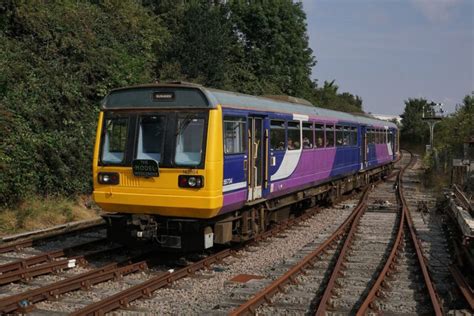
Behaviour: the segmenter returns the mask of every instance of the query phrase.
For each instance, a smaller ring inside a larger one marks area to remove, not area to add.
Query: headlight
[[[178,183],[179,187],[188,188],[202,188],[204,185],[204,180],[203,176],[193,176],[183,175],[179,175],[178,179]]]
[[[100,184],[109,185],[115,185],[119,184],[119,175],[118,173],[106,172],[108,173],[102,172],[98,174],[98,181]]]
[[[196,187],[197,182],[196,181],[196,177],[189,177],[187,182],[188,186],[192,187]]]

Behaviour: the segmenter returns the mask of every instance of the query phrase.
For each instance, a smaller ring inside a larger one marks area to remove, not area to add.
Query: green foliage
[[[97,211],[84,206],[82,201],[73,200],[65,197],[43,198],[33,197],[15,207],[15,209],[5,209],[0,212],[0,236],[6,234],[17,233],[23,231],[28,231],[66,223],[72,221],[91,219],[97,218]]]
[[[171,5],[174,10],[161,13],[164,20],[169,21],[168,29],[172,35],[168,41],[166,46],[158,56],[157,65],[158,78],[163,81],[178,80],[185,80],[200,83],[204,85],[219,88],[231,88],[233,69],[236,65],[236,59],[233,52],[237,49],[237,42],[233,33],[231,22],[226,18],[229,9],[225,6],[216,6],[209,3],[193,1],[186,5],[176,8],[176,4]],[[162,6],[160,10],[166,10]]]
[[[259,95],[268,94],[286,94],[307,99],[318,106],[351,112],[362,112],[362,99],[349,93],[339,93],[334,81],[318,88],[310,77],[315,60],[309,47],[306,31],[306,19],[301,3],[288,0],[262,1],[154,0],[60,1],[20,0],[4,0],[0,7],[0,207],[17,203],[30,195],[72,195],[91,190],[90,170],[99,102],[111,88],[160,80],[186,80],[212,87]]]
[[[332,82],[325,81],[323,87],[318,89],[313,89],[313,95],[312,99],[314,103],[319,106],[335,110],[354,113],[362,113],[362,100],[359,96],[355,96],[347,92],[341,93],[338,92],[339,87],[335,84],[335,80],[331,81]]]
[[[0,110],[2,114],[2,139],[0,159],[2,171],[0,175],[0,204],[11,204],[32,193],[39,193],[43,195],[60,194],[71,194],[90,191],[90,165],[99,101],[110,88],[149,81],[153,78],[154,46],[159,45],[166,34],[156,17],[134,1],[110,1],[94,4],[87,2],[69,0],[60,2],[26,1],[11,1],[3,8],[1,20],[5,26],[0,33],[1,50],[0,63]]]
[[[466,95],[463,100],[463,104],[459,105],[457,111],[453,114],[445,119],[435,127],[435,145],[438,149],[438,150],[447,152],[454,158],[461,158],[463,153],[463,143],[467,141],[472,137],[474,137],[474,92],[470,95]]]
[[[275,1],[230,1],[230,19],[235,26],[236,33],[243,48],[243,59],[248,61],[250,69],[262,82],[271,83],[284,94],[303,97],[309,97],[313,85],[310,80],[311,68],[315,63],[312,51],[308,46],[308,38],[306,32],[306,17],[300,3],[295,3],[289,0],[279,0]],[[273,93],[276,91],[252,91],[247,92],[264,94]]]
[[[429,128],[427,124],[422,120],[423,114],[423,110],[429,106],[427,100],[422,98],[410,98],[405,101],[405,106],[404,113],[401,115],[402,119],[401,140],[405,142],[419,144],[426,142],[429,138]]]
[[[304,98],[319,106],[349,112],[362,112],[362,99],[349,93],[339,93],[334,81],[319,88],[310,80],[311,68],[316,64],[311,50],[308,46],[305,16],[300,4],[288,0],[244,2],[240,1],[231,1],[224,3],[205,1],[150,1],[145,2],[167,25],[171,35],[168,42],[158,56],[157,68],[158,78],[163,81],[182,80],[199,83],[207,86],[257,95],[266,95],[285,94]]]

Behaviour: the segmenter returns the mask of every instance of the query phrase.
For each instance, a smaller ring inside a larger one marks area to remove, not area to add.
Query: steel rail
[[[435,290],[434,284],[430,277],[429,270],[422,248],[420,241],[417,236],[411,216],[404,194],[403,196],[402,194],[401,199],[403,205],[403,209],[405,213],[405,222],[410,232],[411,239],[415,247],[418,262],[422,271],[423,277],[429,294],[433,309],[436,315],[443,315],[442,305],[438,296]],[[410,165],[416,161],[416,159],[412,153],[410,153],[412,156],[412,160],[410,161]],[[403,176],[401,178],[400,186],[403,191]]]
[[[60,260],[57,260],[17,270],[8,272],[0,275],[0,285],[4,285],[10,283],[21,281],[27,281],[33,278],[38,276],[56,272],[65,269],[72,268],[78,265],[83,266],[87,264],[87,258],[100,254],[108,252],[117,250],[122,248],[122,246],[116,246],[116,247],[100,250],[94,251],[80,256],[76,256]]]
[[[0,279],[3,274],[10,272],[18,270],[25,269],[34,265],[53,261],[53,259],[66,256],[69,256],[71,252],[84,247],[88,247],[105,242],[108,239],[104,238],[86,242],[68,247],[61,249],[51,251],[23,259],[0,265]]]
[[[342,248],[338,256],[338,259],[333,269],[329,280],[324,291],[315,314],[319,316],[325,315],[327,307],[333,294],[334,288],[335,287],[337,278],[341,275],[343,267],[344,262],[346,258],[347,251],[352,243],[353,237],[355,233],[361,217],[362,217],[365,212],[366,208],[366,203],[364,203],[363,210],[357,214],[356,219],[352,222],[350,230],[345,240]],[[398,241],[402,239],[401,238],[403,233],[403,216],[400,221],[399,228],[395,245],[398,245]],[[400,178],[400,175],[403,171],[408,165],[404,167],[399,171],[394,173],[387,178],[387,179],[397,175],[397,182]],[[392,250],[391,256],[395,256],[396,249],[395,246]],[[402,153],[396,162],[398,162],[402,159],[403,153]],[[387,269],[390,267],[388,265]]]
[[[352,228],[355,227],[362,214],[365,209],[365,204],[368,196],[370,185],[368,185],[360,199],[358,204],[352,213],[324,243],[313,252],[309,254],[302,260],[294,266],[286,273],[256,294],[249,300],[241,305],[237,308],[231,311],[230,315],[242,315],[254,313],[259,306],[266,302],[270,302],[272,296],[278,292],[283,291],[283,287],[290,282],[294,282],[295,278],[298,274],[302,273],[305,268],[309,266],[314,266],[313,261],[335,241],[343,236],[346,231],[355,232]],[[396,162],[400,161],[403,155],[403,152],[398,158]],[[337,266],[342,266],[342,262],[338,262]],[[391,178],[394,174],[387,176],[387,178]],[[351,239],[346,237],[346,242]],[[344,257],[340,253],[339,258]],[[347,227],[352,223],[351,228]]]
[[[34,240],[32,239],[28,239],[20,241],[4,244],[6,245],[0,245],[0,254],[16,251],[20,249],[33,246],[34,242]]]
[[[132,301],[145,297],[150,297],[153,291],[167,286],[180,279],[190,275],[201,269],[208,267],[212,264],[220,261],[229,256],[234,252],[230,249],[226,249],[206,258],[201,260],[187,267],[185,267],[175,271],[170,270],[170,271],[154,277],[143,283],[136,285],[109,297],[85,307],[70,314],[71,315],[101,315],[121,307],[126,307]]]
[[[367,198],[369,189],[368,185],[359,201],[358,205],[351,214],[338,228],[331,236],[327,239],[315,250],[294,266],[283,275],[266,287],[257,293],[249,300],[235,309],[229,314],[233,316],[236,315],[250,314],[254,313],[256,309],[265,302],[269,302],[272,296],[278,292],[283,290],[283,287],[290,282],[295,282],[295,278],[298,274],[302,273],[305,268],[314,266],[313,261],[345,234],[348,226],[360,212],[363,209],[362,204]]]
[[[364,300],[360,306],[357,312],[356,316],[364,316],[369,308],[375,309],[373,302],[376,297],[380,296],[380,287],[384,287],[385,278],[391,276],[393,271],[395,268],[395,263],[402,247],[403,229],[405,221],[405,213],[401,204],[398,211],[400,211],[398,228],[396,237],[389,255],[387,258],[385,263],[375,282],[373,284],[369,292]],[[400,184],[403,173],[405,169],[404,167],[399,173],[397,177],[397,197],[400,204],[402,203],[400,197],[402,193]],[[406,166],[410,165],[410,163]]]
[[[78,256],[76,257],[54,261],[47,263],[27,268],[9,272],[1,275],[0,278],[0,285],[4,285],[15,282],[22,281],[27,281],[35,277],[46,274],[59,271],[63,269],[72,268],[78,265],[84,265],[86,261],[83,256]]]
[[[356,315],[359,316],[365,315],[369,308],[375,309],[376,307],[373,303],[377,296],[380,296],[380,289],[384,284],[385,278],[391,275],[395,266],[397,255],[399,254],[402,243],[403,231],[405,227],[408,229],[412,241],[414,245],[420,267],[422,271],[426,287],[427,287],[434,313],[437,315],[443,315],[441,304],[434,288],[433,281],[431,280],[421,246],[417,237],[412,220],[410,216],[409,209],[403,191],[403,176],[405,172],[416,160],[415,156],[410,151],[409,153],[411,156],[410,161],[400,172],[397,179],[398,186],[397,189],[397,196],[401,206],[401,211],[398,231],[397,236],[389,256],[386,261],[385,264],[360,307]]]
[[[15,312],[25,313],[31,311],[36,303],[46,300],[56,299],[62,294],[81,289],[87,289],[96,284],[119,278],[129,274],[148,269],[145,260],[120,267],[115,263],[104,266],[58,282],[8,297],[0,299],[0,314],[9,314]]]
[[[326,307],[329,301],[333,294],[334,287],[335,287],[337,278],[338,278],[342,271],[344,262],[346,259],[346,255],[353,241],[354,236],[358,227],[360,220],[367,208],[367,204],[368,194],[369,190],[367,190],[359,204],[357,212],[355,217],[350,226],[349,231],[346,236],[343,244],[338,256],[337,262],[333,268],[330,278],[327,284],[322,297],[319,303],[318,308],[315,315],[320,316],[325,315],[326,311]]]
[[[474,311],[474,292],[473,288],[471,288],[469,284],[459,269],[456,265],[452,265],[449,267],[451,274],[452,274],[455,281],[463,295],[468,303],[472,311],[473,309]]]
[[[124,266],[114,263],[104,266],[64,280],[22,293],[0,299],[0,313],[7,313],[18,312],[22,313],[30,311],[34,308],[34,304],[44,300],[56,298],[65,293],[81,289],[86,289],[93,285],[123,276],[128,274],[147,269],[146,261],[135,263]],[[271,230],[255,237],[255,243],[283,231],[289,227],[295,225],[299,222],[303,221],[319,212],[319,208],[314,207],[305,213],[297,218],[288,220],[282,223]],[[46,274],[49,268],[44,266],[39,266]],[[61,261],[59,265],[63,264]],[[18,275],[15,279],[17,281]]]
[[[453,184],[453,190],[455,197],[456,195],[457,200],[465,210],[472,214],[473,213],[473,209],[472,205],[469,200],[461,189],[455,184]]]
[[[77,234],[81,232],[96,229],[100,229],[105,227],[104,221],[101,219],[84,221],[60,225],[52,228],[40,230],[40,231],[24,233],[12,236],[5,237],[0,240],[0,254],[16,251],[26,247],[31,247],[55,238],[62,236],[67,236],[73,234]]]
[[[122,307],[126,307],[131,302],[144,297],[150,297],[152,292],[169,285],[178,280],[193,274],[198,271],[224,259],[225,258],[234,254],[238,250],[250,244],[256,243],[272,236],[276,235],[290,227],[292,227],[305,220],[313,216],[321,210],[317,207],[313,207],[305,213],[296,218],[289,219],[279,224],[270,230],[256,236],[243,245],[235,249],[225,249],[209,257],[178,270],[170,271],[162,275],[159,275],[143,283],[132,287],[74,312],[70,315],[102,315],[106,313]]]

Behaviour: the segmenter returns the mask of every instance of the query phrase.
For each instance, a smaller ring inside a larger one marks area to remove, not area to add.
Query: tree
[[[1,129],[2,135],[0,162],[2,169],[0,175],[0,204],[13,203],[31,194],[51,195],[56,194],[72,194],[91,191],[90,167],[99,102],[110,88],[151,81],[153,65],[155,58],[152,47],[159,46],[166,33],[155,16],[134,0],[98,2],[98,4],[67,0],[59,2],[29,1],[9,1],[0,8],[0,19],[2,26],[0,34],[0,110],[6,119]]]
[[[436,140],[436,147],[440,150],[444,150],[457,157],[462,157],[463,143],[474,137],[474,92],[470,95],[466,95],[463,100],[462,104],[458,106],[456,112],[442,121],[437,127]]]
[[[356,113],[362,113],[362,100],[359,96],[355,96],[350,93],[346,92],[340,93],[338,91],[339,88],[337,84],[335,84],[335,80],[330,81],[332,82],[325,81],[323,87],[319,88],[314,88],[311,100],[315,105],[322,107],[340,111]]]
[[[248,67],[261,83],[261,94],[270,94],[276,92],[272,86],[277,88],[284,94],[306,98],[310,96],[313,84],[310,79],[311,69],[316,63],[308,44],[308,37],[306,31],[306,17],[301,4],[288,0],[278,0],[274,1],[230,1],[230,19],[234,27],[234,31],[243,47],[243,60],[248,62]],[[244,91],[255,93],[256,91]]]
[[[192,1],[171,12],[166,13],[166,20],[179,21],[170,23],[169,30],[172,35],[168,41],[166,49],[158,56],[157,65],[157,77],[163,81],[182,79],[200,83],[207,86],[218,88],[232,87],[232,73],[236,63],[234,52],[236,48],[237,41],[232,31],[232,27],[228,18],[228,8],[224,5],[214,5],[207,1]]]
[[[426,142],[429,138],[429,128],[427,124],[422,120],[423,111],[428,109],[429,105],[426,99],[420,98],[410,98],[405,101],[405,106],[404,113],[401,115],[402,119],[401,139],[408,142],[419,144]]]

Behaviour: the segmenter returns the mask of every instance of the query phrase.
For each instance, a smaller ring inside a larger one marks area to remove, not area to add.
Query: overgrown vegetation
[[[86,1],[66,0],[58,2],[5,0],[0,5],[0,208],[11,207],[32,196],[72,196],[91,191],[91,156],[99,102],[111,88],[160,80],[187,80],[213,87],[254,94],[286,94],[305,98],[319,106],[353,112],[362,112],[362,99],[349,93],[340,93],[334,81],[325,83],[321,88],[310,77],[312,67],[316,62],[308,43],[306,31],[306,19],[301,3],[288,0],[262,1],[208,1],[134,0]]]
[[[0,212],[0,236],[4,234],[18,233],[18,232],[34,230],[50,226],[57,225],[72,221],[83,220],[94,218],[98,216],[98,212],[89,201],[84,201],[84,199],[73,200],[69,198],[62,197],[48,198],[33,197],[28,199],[18,205],[13,209],[5,209]],[[85,208],[86,203],[89,207]]]
[[[463,144],[474,136],[474,91],[470,95],[466,95],[463,100],[463,103],[458,105],[456,111],[452,114],[446,117],[435,126],[434,139],[434,150],[424,157],[424,163],[426,170],[424,177],[425,184],[440,189],[449,185],[452,159],[463,159]],[[406,105],[402,120],[401,137],[405,144],[414,148],[419,148],[429,141],[429,132],[428,125],[422,119],[423,107],[429,107],[427,100],[423,99],[410,99],[405,102]],[[470,181],[467,186],[472,186]]]

